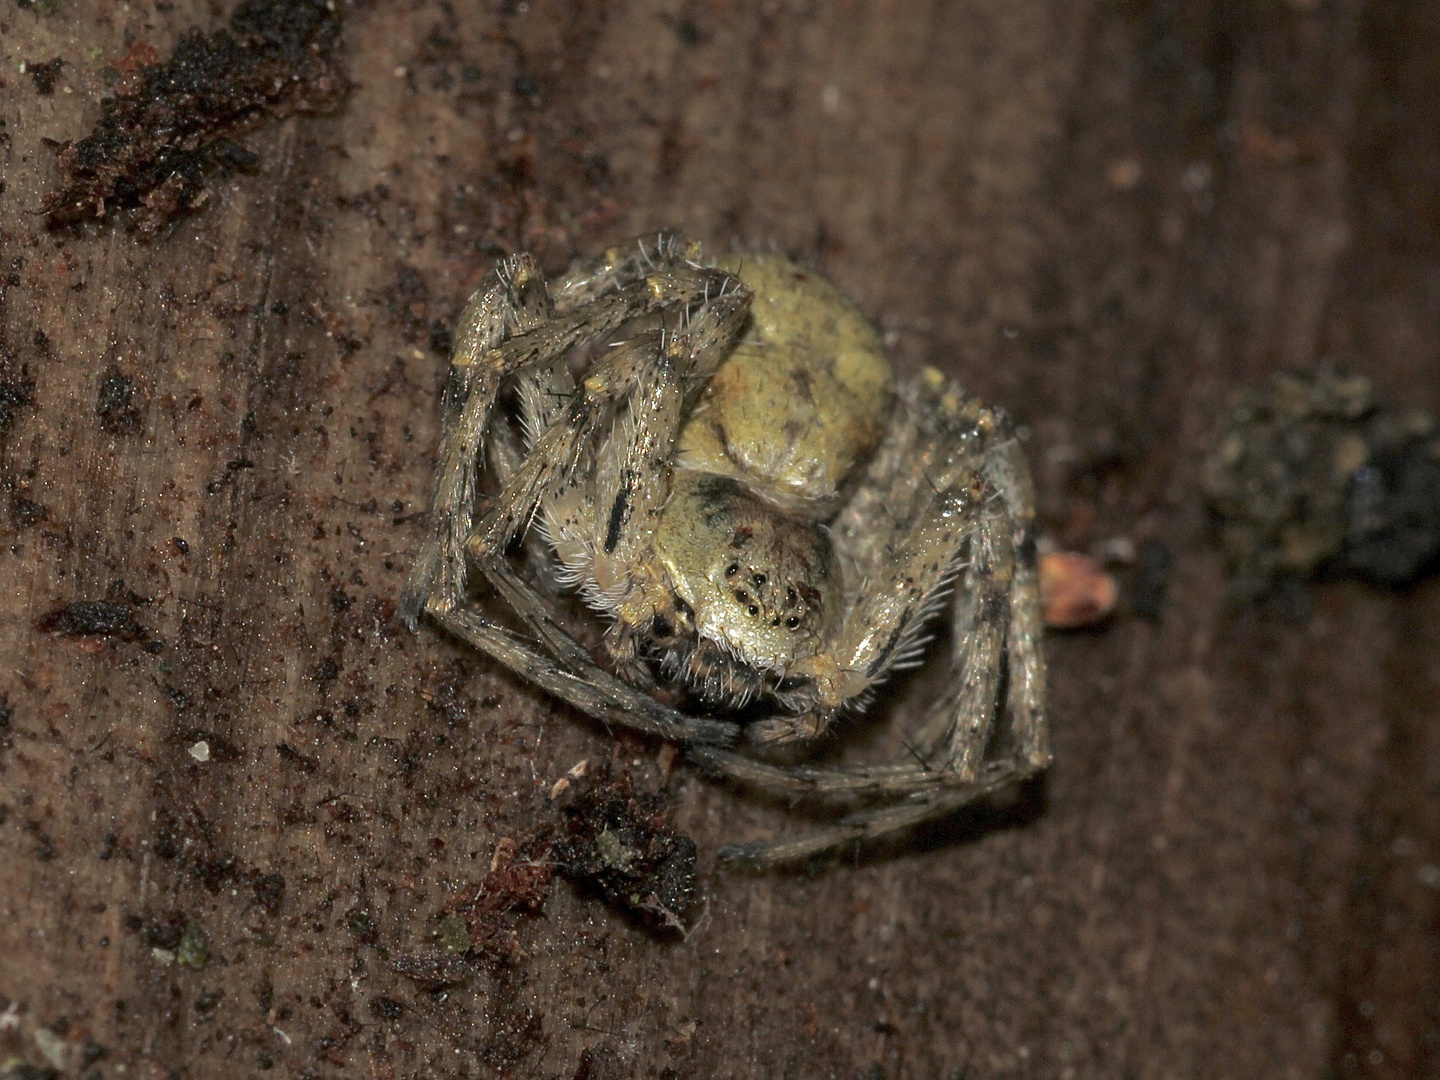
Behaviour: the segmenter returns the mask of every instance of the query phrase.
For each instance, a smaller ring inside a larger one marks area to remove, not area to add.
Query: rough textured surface
[[[333,118],[291,117],[247,136],[256,172],[214,182],[208,204],[149,245],[106,223],[51,233],[38,213],[60,170],[48,142],[81,138],[99,118],[103,71],[142,41],[165,57],[185,31],[222,28],[230,5],[72,0],[0,6],[0,531],[0,1014],[0,1054],[79,1076],[211,1076],[1402,1077],[1440,1072],[1440,586],[1389,594],[1351,583],[1316,587],[1307,611],[1231,606],[1197,486],[1198,467],[1231,390],[1323,356],[1373,379],[1392,400],[1436,411],[1440,392],[1440,14],[1421,0],[1263,3],[711,2],[464,4],[343,0],[339,56],[357,87]],[[557,881],[538,915],[507,907],[495,962],[419,981],[395,965],[454,948],[460,907],[550,815],[544,796],[575,762],[612,755],[644,791],[661,783],[656,747],[612,740],[449,642],[397,626],[393,598],[422,525],[448,324],[498,252],[528,247],[552,269],[619,236],[673,221],[713,244],[773,244],[814,261],[879,322],[902,369],[936,363],[1029,425],[1047,529],[1072,547],[1124,536],[1172,557],[1165,596],[1095,632],[1052,640],[1055,770],[1014,808],[931,831],[912,845],[784,878],[715,874],[719,845],[793,825],[790,813],[673,772],[673,822],[699,844],[702,914],[685,940],[660,941]]]

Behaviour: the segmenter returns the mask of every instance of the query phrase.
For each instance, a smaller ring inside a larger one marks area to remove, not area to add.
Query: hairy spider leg
[[[400,595],[399,614],[413,632],[427,604],[451,609],[464,599],[466,576],[462,545],[472,528],[481,445],[495,388],[485,386],[504,376],[476,360],[487,355],[508,335],[533,328],[551,308],[544,281],[533,256],[524,253],[501,261],[466,306],[458,326],[445,397],[443,426],[438,454],[439,465],[431,507],[431,525]]]
[[[580,308],[559,314],[535,328],[507,338],[531,303],[524,294],[529,289],[544,290],[544,281],[532,257],[524,255],[505,260],[493,273],[491,282],[476,293],[461,316],[452,358],[445,422],[439,454],[440,463],[432,506],[432,530],[423,543],[401,595],[400,615],[413,630],[423,610],[455,608],[465,597],[466,576],[463,546],[472,529],[478,469],[494,403],[505,379],[526,368],[556,360],[577,344],[612,332],[634,317],[665,309],[685,310],[701,302],[728,277],[723,272],[683,266],[659,266],[641,279]]]
[[[642,386],[655,357],[684,358],[683,371],[650,379],[649,406],[670,417],[666,423],[632,424],[634,473],[646,469],[667,471],[645,484],[639,506],[664,498],[670,451],[691,377],[712,373],[744,317],[750,295],[721,271],[662,266],[647,273],[645,278],[496,346],[463,367],[478,367],[487,381],[471,381],[457,436],[447,449],[470,464],[470,491],[493,401],[507,374],[552,369],[574,343],[612,331],[630,318],[656,310],[697,311],[682,335],[651,331],[615,349],[597,364],[522,461],[515,463],[502,491],[462,548],[461,559],[472,558],[555,658],[544,657],[464,604],[463,578],[458,579],[458,595],[445,592],[443,576],[433,583],[424,609],[446,628],[599,719],[672,739],[721,743],[733,742],[737,728],[721,721],[688,717],[664,706],[596,666],[582,647],[555,621],[544,600],[504,561],[505,546],[528,525],[546,495],[574,482],[586,448],[594,442],[615,401]]]
[[[588,372],[573,397],[542,435],[499,494],[465,546],[467,553],[504,599],[562,665],[606,687],[611,698],[628,701],[635,713],[625,724],[672,738],[713,742],[731,742],[736,726],[719,721],[691,718],[667,708],[596,666],[582,647],[556,622],[545,599],[515,572],[503,554],[510,543],[552,499],[589,486],[596,478],[595,442],[614,423],[614,405],[627,400],[626,423],[616,425],[617,459],[597,484],[600,498],[566,503],[575,516],[568,536],[551,539],[589,545],[590,557],[619,555],[622,562],[635,561],[639,552],[617,553],[622,531],[615,527],[616,507],[628,516],[625,543],[644,544],[651,530],[644,523],[658,513],[668,494],[671,452],[682,418],[687,386],[695,376],[705,378],[722,359],[745,314],[749,294],[732,288],[706,303],[682,332],[648,331],[614,348]],[[565,699],[593,714],[591,696],[570,694]],[[547,528],[555,534],[563,525],[553,518]]]
[[[892,796],[910,789],[914,792],[903,801],[862,809],[831,825],[779,838],[725,846],[718,854],[722,862],[762,870],[829,851],[843,844],[879,839],[952,814],[965,806],[1034,775],[1038,769],[1011,757],[986,763],[974,781],[963,782],[917,768],[889,767],[903,783],[891,787],[887,778],[871,777],[875,792]],[[715,747],[694,747],[686,755],[710,773],[759,788],[798,795],[812,793],[791,770],[763,763]]]
[[[1010,592],[1010,616],[1006,647],[1009,683],[1008,694],[1016,751],[1038,770],[1048,766],[1051,760],[1048,726],[1044,714],[1047,674],[1041,647],[1044,631],[1036,556],[1033,483],[1019,442],[1006,423],[1002,438],[987,456],[986,473],[1003,498],[1013,527],[1014,579]]]
[[[662,230],[656,233],[636,238],[608,249],[595,259],[581,261],[553,283],[552,290],[556,311],[567,312],[593,302],[601,296],[640,281],[656,269],[682,265],[698,266],[703,254],[698,243],[684,240],[675,230]]]
[[[689,756],[704,769],[740,783],[791,796],[845,799],[909,796],[903,803],[863,809],[822,830],[727,848],[721,857],[761,868],[819,852],[845,842],[878,837],[930,820],[1041,770],[1049,760],[1038,693],[1043,693],[1044,667],[1039,648],[1038,593],[1017,578],[1027,570],[1033,582],[1033,544],[1025,543],[1031,525],[1029,479],[1008,423],[929,370],[902,387],[895,420],[863,484],[835,526],[836,543],[859,580],[856,627],[888,614],[887,629],[871,636],[892,644],[872,678],[903,664],[923,647],[924,608],[944,597],[945,577],[935,578],[917,607],[910,571],[916,553],[950,549],[952,567],[963,553],[962,584],[954,600],[954,674],[906,746],[906,758],[890,764],[841,768],[771,765],[722,750],[694,747]],[[982,760],[1000,710],[1000,682],[1006,663],[1010,669],[1009,704],[1012,744],[999,760]],[[963,537],[945,540],[946,513],[964,517]],[[967,499],[934,488],[947,482],[971,493]],[[902,623],[895,612],[918,611]],[[976,487],[977,468],[984,471],[984,483]]]

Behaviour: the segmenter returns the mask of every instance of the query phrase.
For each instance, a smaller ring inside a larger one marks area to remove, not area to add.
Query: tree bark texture
[[[143,42],[164,59],[186,30],[224,27],[229,1],[0,3],[0,347],[9,421],[0,437],[0,1059],[101,1077],[1409,1077],[1440,1074],[1440,641],[1440,591],[1433,581],[1396,594],[1342,581],[1312,587],[1307,611],[1231,603],[1195,478],[1229,394],[1276,369],[1334,360],[1410,406],[1440,407],[1440,17],[1421,0],[1199,3],[1012,0],[506,2],[339,0],[339,58],[355,85],[338,113],[281,117],[238,137],[259,165],[209,180],[205,202],[148,242],[118,216],[52,231],[40,211],[60,177],[53,143],[80,140],[96,122],[116,64]],[[1050,640],[1055,767],[1016,804],[803,872],[758,877],[715,868],[721,844],[804,826],[802,813],[711,784],[681,765],[668,780],[674,823],[698,842],[704,899],[684,940],[662,940],[558,880],[539,914],[505,913],[508,953],[441,986],[406,974],[403,958],[434,954],[446,904],[488,872],[497,849],[554,819],[545,795],[577,761],[609,761],[647,791],[663,783],[658,746],[614,737],[430,629],[413,636],[394,617],[395,596],[425,523],[449,324],[500,253],[531,249],[551,271],[621,238],[673,223],[713,246],[774,246],[815,263],[876,319],[902,372],[933,363],[1027,425],[1045,531],[1074,547],[1118,537],[1162,543],[1175,557],[1163,608]],[[132,613],[124,633],[60,633],[46,615],[99,600]]]

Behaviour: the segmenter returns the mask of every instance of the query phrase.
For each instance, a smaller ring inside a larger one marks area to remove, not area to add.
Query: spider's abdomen
[[[705,393],[680,435],[675,456],[678,468],[732,476],[780,506],[822,517],[832,510],[841,484],[879,442],[892,408],[894,376],[877,332],[850,300],[825,279],[780,256],[748,254],[720,261],[720,267],[739,276],[753,292],[750,331],[713,376]]]

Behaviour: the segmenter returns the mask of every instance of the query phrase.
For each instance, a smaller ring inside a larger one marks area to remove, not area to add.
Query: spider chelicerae
[[[430,525],[402,596],[401,613],[413,630],[421,615],[599,721],[685,744],[688,758],[710,773],[781,795],[834,802],[849,811],[824,828],[723,849],[724,859],[765,866],[901,830],[942,815],[1043,769],[1049,761],[1031,480],[1009,420],[930,368],[897,385],[878,335],[853,304],[826,280],[787,259],[766,253],[707,258],[698,245],[664,233],[614,248],[548,284],[530,254],[505,258],[471,299],[456,330]],[[939,692],[917,714],[898,761],[853,767],[784,763],[768,746],[817,741],[840,715],[867,707],[890,675],[919,662],[943,612],[951,621],[949,669]],[[603,666],[562,624],[555,593],[569,588],[606,619]],[[472,599],[466,580],[471,569],[482,575],[490,595]],[[482,476],[495,488],[487,502],[478,498]]]

